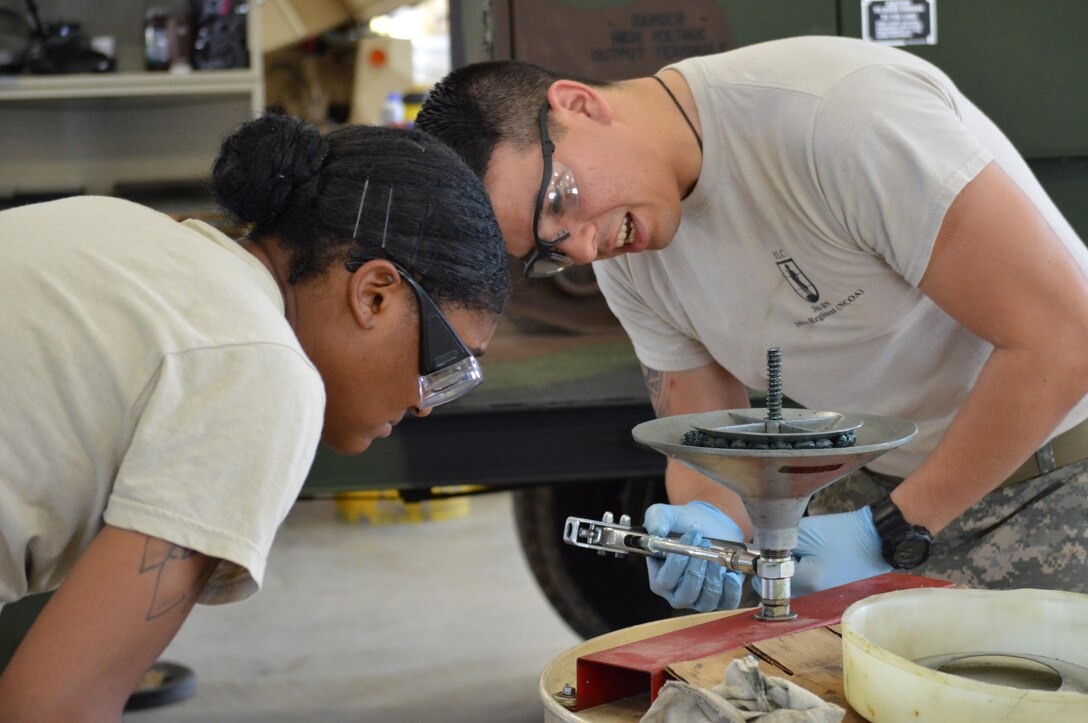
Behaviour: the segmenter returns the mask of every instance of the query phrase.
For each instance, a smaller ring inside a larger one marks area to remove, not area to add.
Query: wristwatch
[[[889,496],[885,497],[870,505],[873,520],[876,530],[882,541],[882,556],[894,569],[913,569],[929,558],[934,536],[924,527],[911,524],[905,520],[901,512]]]

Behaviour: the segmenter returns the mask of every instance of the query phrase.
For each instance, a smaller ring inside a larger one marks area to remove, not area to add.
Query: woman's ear
[[[401,278],[391,263],[382,259],[375,259],[367,262],[353,272],[348,284],[347,299],[352,314],[360,328],[370,329],[377,323],[380,314],[388,313],[392,305],[392,292],[401,286]]]
[[[547,98],[553,112],[560,122],[566,125],[576,117],[591,120],[608,125],[612,119],[612,108],[602,93],[596,88],[574,80],[557,80],[548,88]]]

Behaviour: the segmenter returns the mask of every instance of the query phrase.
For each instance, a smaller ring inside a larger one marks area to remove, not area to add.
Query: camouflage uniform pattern
[[[949,580],[966,587],[996,589],[1029,588],[1052,589],[1088,593],[1088,464],[1087,460],[1074,463],[1027,481],[1002,487],[992,492],[966,511],[936,536],[930,559],[909,573]],[[816,493],[809,507],[809,514],[823,514],[855,510],[880,498],[895,488],[895,482],[860,470]]]

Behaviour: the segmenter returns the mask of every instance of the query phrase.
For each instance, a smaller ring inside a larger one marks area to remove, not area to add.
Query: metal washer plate
[[[779,423],[779,430],[775,432],[767,431],[767,420],[754,414],[750,415],[731,412],[730,417],[736,423],[711,427],[694,425],[693,429],[711,437],[732,440],[760,440],[781,441],[786,443],[830,438],[859,429],[864,424],[863,420],[854,415],[835,412],[786,409],[782,411],[783,418]],[[753,412],[762,411],[753,408]]]

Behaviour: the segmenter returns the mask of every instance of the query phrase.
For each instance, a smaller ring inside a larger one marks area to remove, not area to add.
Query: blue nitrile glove
[[[647,564],[650,589],[666,599],[672,607],[680,609],[691,608],[703,612],[736,608],[739,603],[744,575],[713,563],[677,554],[670,554],[664,559],[648,557]],[[649,534],[662,537],[672,533],[681,533],[680,543],[707,547],[703,537],[731,541],[741,541],[744,535],[738,525],[721,511],[707,503],[697,501],[680,506],[657,504],[650,506],[645,513],[644,526]]]
[[[794,575],[791,582],[791,596],[799,596],[841,585],[887,572],[893,568],[882,558],[882,543],[873,523],[871,509],[867,506],[857,511],[804,517],[799,523],[798,542],[793,554],[797,561]]]

